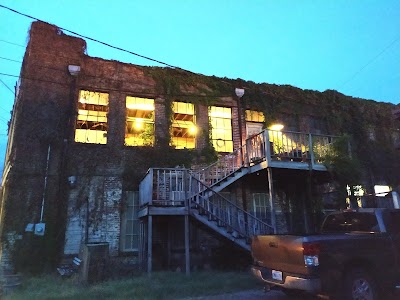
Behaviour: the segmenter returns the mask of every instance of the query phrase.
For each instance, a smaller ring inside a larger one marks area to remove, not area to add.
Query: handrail
[[[219,182],[243,167],[246,163],[242,160],[244,151],[243,152],[244,145],[231,153],[225,155],[218,160],[212,164],[200,170],[195,171],[191,174],[198,180],[208,184],[205,185],[211,186]]]
[[[240,236],[248,238],[255,235],[268,234],[273,233],[273,226],[264,222],[232,202],[215,191],[193,176],[191,177],[195,180],[190,181],[195,184],[191,189],[192,193],[188,199],[190,203],[195,205],[198,209],[205,212],[221,225],[225,226],[226,228],[236,232]]]
[[[321,164],[324,156],[332,143],[337,137],[330,135],[315,134],[292,131],[280,131],[266,129],[248,138],[242,146],[231,153],[223,156],[217,161],[203,169],[195,171],[196,177],[208,186],[212,186],[223,180],[241,168],[250,166],[261,162],[267,160],[269,164],[270,160],[301,162],[315,164]]]

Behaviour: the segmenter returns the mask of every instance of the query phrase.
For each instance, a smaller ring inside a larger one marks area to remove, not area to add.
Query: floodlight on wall
[[[69,65],[68,68],[68,72],[69,70],[70,75],[74,76],[78,76],[80,72],[80,66],[73,65]]]
[[[390,191],[391,193],[391,187],[386,185],[375,185],[374,188],[375,195],[378,197],[385,197]]]
[[[284,125],[279,123],[275,124],[272,124],[269,128],[270,130],[277,131],[281,131],[284,127]]]
[[[240,98],[244,95],[245,91],[245,90],[240,88],[236,88],[235,91],[236,96]]]
[[[68,179],[68,183],[71,188],[75,187],[77,179],[76,180],[76,176],[69,176]]]

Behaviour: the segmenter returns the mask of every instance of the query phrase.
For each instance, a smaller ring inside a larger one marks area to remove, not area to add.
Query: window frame
[[[171,133],[171,141],[170,145],[178,149],[196,149],[196,132],[191,132],[191,130],[197,130],[196,125],[196,111],[195,106],[193,103],[178,101],[174,101],[172,104],[172,112]],[[174,136],[174,132],[186,132],[182,135],[188,135],[187,137],[183,136],[182,137]],[[179,139],[186,139],[182,143],[178,143]],[[188,139],[192,139],[192,143],[188,144]],[[186,109],[182,108],[183,105],[186,105]],[[177,116],[180,115],[178,120]],[[175,128],[179,128],[176,131]],[[186,146],[180,146],[184,144]]]
[[[223,153],[230,153],[234,151],[233,140],[233,124],[232,109],[231,107],[215,106],[208,106],[209,114],[209,122],[211,127],[210,130],[210,136],[211,142],[216,152]],[[221,116],[215,116],[215,115],[221,114]]]
[[[125,146],[134,147],[150,146],[154,146],[155,138],[155,99],[149,98],[145,98],[133,96],[125,96],[125,135],[124,142]],[[134,122],[138,126],[144,126],[143,130],[139,127],[134,128]],[[135,108],[135,106],[140,107],[141,105],[144,109]],[[134,103],[129,103],[129,100],[134,100]],[[132,109],[133,116],[129,114]],[[138,100],[144,100],[142,101],[136,101]],[[133,132],[137,130],[137,133]],[[128,107],[131,105],[133,107]]]
[[[138,212],[140,208],[139,191],[126,191],[125,194],[124,208],[121,214],[121,219],[120,242],[120,252],[139,252],[140,230],[140,220],[138,216]],[[130,237],[130,247],[127,247],[127,238]],[[129,224],[131,224],[132,228],[128,228]],[[135,247],[135,240],[137,248]],[[133,208],[130,210],[129,208]],[[127,214],[132,213],[129,215]]]
[[[110,101],[110,95],[106,92],[85,90],[84,88],[79,91],[79,96],[77,101],[77,105],[74,135],[74,140],[76,143],[89,144],[107,144],[108,124],[108,117]],[[105,100],[105,104],[100,103]],[[96,100],[91,101],[92,99]],[[88,128],[81,128],[86,127]]]

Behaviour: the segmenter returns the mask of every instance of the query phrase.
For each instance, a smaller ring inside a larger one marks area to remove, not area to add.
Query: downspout
[[[43,219],[44,210],[45,198],[47,187],[48,176],[49,164],[50,154],[51,150],[51,146],[49,143],[47,154],[46,167],[45,172],[44,185],[42,198],[41,209],[40,219],[40,223],[42,223]]]
[[[86,215],[85,238],[85,244],[88,244],[89,230],[89,197],[86,197],[86,207],[87,205]]]

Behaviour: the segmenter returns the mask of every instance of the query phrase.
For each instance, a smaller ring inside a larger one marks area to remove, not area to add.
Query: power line
[[[379,53],[374,57],[370,60],[362,67],[352,76],[347,80],[340,86],[339,86],[338,90],[340,89],[353,79],[359,74],[368,66],[373,62],[386,51],[390,48],[399,40],[400,40],[400,35],[399,35],[387,46]]]
[[[25,48],[25,46],[11,42],[0,39],[0,43],[1,42],[17,46]],[[2,6],[1,4],[0,6]]]
[[[2,57],[0,57],[0,59],[1,59],[14,62],[21,63],[23,62],[21,61],[20,61],[8,58]]]
[[[0,82],[14,95],[15,95],[14,91],[12,91],[12,90],[4,81],[0,79]]]
[[[192,74],[201,75],[199,76],[204,76],[206,75],[196,73],[189,70],[184,69],[158,60],[142,55],[129,50],[124,49],[101,41],[84,35],[78,33],[64,28],[56,26],[58,25],[53,25],[58,28],[62,30],[91,41],[93,41],[114,49],[122,51],[136,56],[152,61],[166,66],[177,70],[186,72]],[[51,25],[53,24],[51,24],[35,17],[22,13],[6,6],[0,4],[0,8],[3,8],[15,13],[26,17],[31,19],[45,23]],[[232,85],[232,84],[223,80],[219,81],[230,86]]]
[[[60,27],[56,26],[60,29],[75,35],[104,45],[121,51],[126,52],[139,57],[158,63],[166,66],[171,68],[178,69],[188,72],[192,73],[191,71],[180,68],[164,62],[139,54],[129,50],[124,49],[96,39],[89,37],[67,29],[65,28]],[[0,4],[0,7],[11,11],[18,14],[34,20],[49,24],[51,23],[49,23],[37,18],[20,12],[3,5]]]

